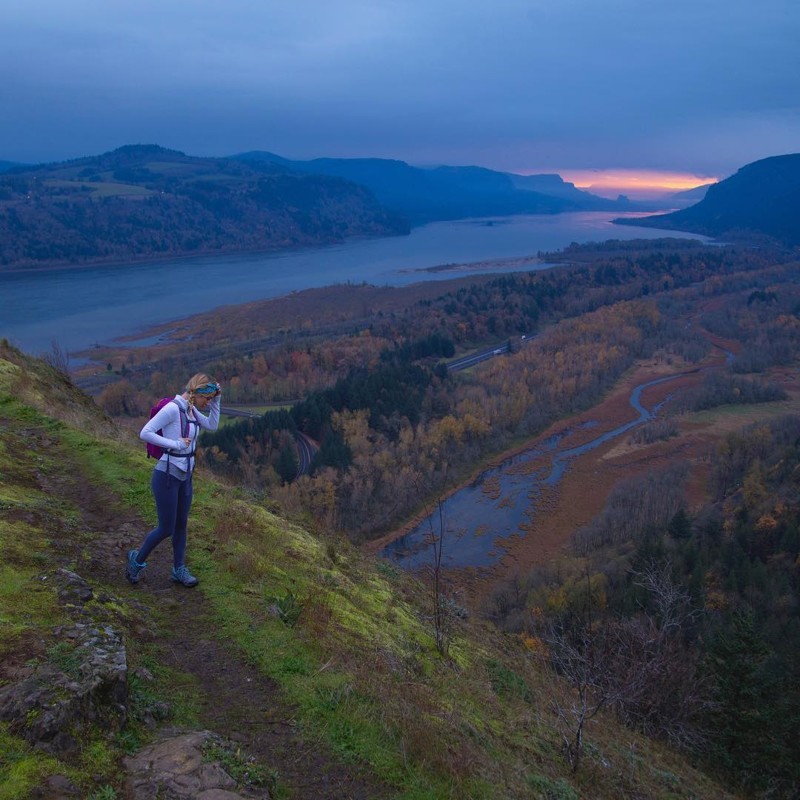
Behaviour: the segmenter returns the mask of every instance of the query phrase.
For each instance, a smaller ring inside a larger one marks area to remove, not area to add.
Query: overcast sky
[[[689,174],[687,186],[707,177],[726,177],[745,164],[766,156],[800,151],[800,2],[794,0],[83,0],[1,0],[0,15],[0,160],[39,162],[97,154],[129,143],[155,143],[196,155],[228,155],[258,148],[293,158],[374,156],[400,159],[413,164],[472,164],[522,173],[559,172],[571,179],[588,171],[651,170]]]

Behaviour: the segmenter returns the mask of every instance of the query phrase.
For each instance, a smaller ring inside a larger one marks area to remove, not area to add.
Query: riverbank
[[[524,216],[505,219],[503,224],[489,226],[476,219],[432,224],[412,229],[409,235],[360,239],[323,247],[217,254],[195,254],[180,258],[142,259],[103,267],[98,261],[79,265],[8,271],[0,269],[0,290],[6,302],[0,318],[0,334],[28,353],[46,353],[54,340],[66,351],[76,352],[115,341],[120,336],[137,336],[148,327],[225,306],[284,296],[299,290],[365,282],[378,286],[399,286],[462,276],[476,278],[488,268],[495,272],[540,269],[544,266],[533,253],[558,251],[573,242],[599,241],[613,237],[631,239],[663,238],[664,232],[630,228],[626,237],[610,223],[611,213],[571,212],[555,216]]]
[[[519,271],[527,269],[534,269],[539,270],[548,265],[545,261],[537,256],[527,256],[518,258],[490,259],[473,262],[443,264],[429,267],[404,270],[399,271],[404,274],[427,273],[464,272],[501,271]]]
[[[36,262],[31,262],[27,265],[0,266],[0,277],[5,276],[40,274],[68,271],[77,271],[102,268],[123,268],[164,263],[201,261],[209,259],[241,259],[266,258],[315,251],[359,242],[406,237],[410,235],[410,231],[398,233],[377,235],[356,235],[309,244],[293,245],[283,245],[269,248],[243,248],[234,246],[223,248],[202,248],[189,252],[182,251],[155,253],[138,256],[129,256],[119,259],[100,258],[78,262],[64,260],[43,264]]]

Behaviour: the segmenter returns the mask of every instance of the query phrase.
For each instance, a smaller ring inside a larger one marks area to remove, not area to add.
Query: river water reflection
[[[443,515],[445,535],[442,564],[446,568],[487,567],[496,564],[506,551],[502,541],[513,535],[526,535],[524,525],[533,517],[543,487],[556,485],[563,476],[571,460],[627,432],[652,418],[664,401],[648,409],[641,402],[641,394],[647,388],[680,377],[675,375],[662,377],[637,386],[631,393],[630,404],[638,414],[636,418],[577,447],[561,449],[561,442],[578,428],[560,433],[484,472],[471,484],[457,491],[443,502]],[[427,517],[408,533],[387,545],[381,552],[381,556],[407,569],[430,566],[433,562],[432,532],[439,533],[439,516],[436,512]],[[580,426],[585,429],[597,426],[595,421]],[[533,469],[531,465],[540,460],[541,465]]]
[[[431,272],[430,267],[534,256],[540,251],[555,251],[577,242],[673,236],[708,240],[702,236],[612,224],[611,218],[624,215],[599,212],[552,214],[441,222],[414,228],[408,236],[352,241],[337,246],[290,252],[200,257],[191,259],[16,273],[0,273],[0,335],[32,354],[49,351],[54,339],[62,349],[74,352],[145,330],[149,326],[183,318],[224,305],[280,296],[298,290],[351,282],[398,286],[426,280],[442,280],[475,273],[470,268]],[[497,272],[511,272],[511,267],[499,265]]]

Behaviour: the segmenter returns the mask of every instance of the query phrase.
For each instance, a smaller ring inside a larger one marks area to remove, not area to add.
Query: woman
[[[157,509],[158,525],[147,535],[139,549],[129,551],[126,566],[126,578],[133,584],[138,583],[140,573],[146,566],[146,559],[152,550],[166,538],[172,538],[173,554],[172,580],[187,587],[195,587],[199,582],[189,571],[184,562],[187,537],[187,522],[192,499],[192,474],[195,463],[195,448],[200,429],[216,430],[219,425],[221,386],[199,372],[190,379],[183,392],[164,405],[142,428],[139,438],[164,450],[153,471],[151,485]],[[208,417],[199,412],[208,409]]]

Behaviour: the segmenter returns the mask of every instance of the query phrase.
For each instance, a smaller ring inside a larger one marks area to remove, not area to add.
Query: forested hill
[[[609,200],[578,190],[571,184],[563,182],[558,175],[541,175],[527,176],[508,174],[473,166],[441,166],[434,168],[419,168],[398,160],[371,158],[340,159],[320,158],[307,161],[293,161],[268,152],[255,151],[233,156],[249,163],[267,163],[279,165],[301,172],[339,176],[363,185],[370,189],[384,206],[404,216],[416,224],[434,221],[469,217],[590,210],[607,210],[620,211],[633,209],[652,210],[625,200]]]
[[[0,175],[0,268],[32,267],[71,263],[128,261],[132,259],[244,250],[272,250],[337,242],[349,237],[383,236],[407,232],[407,222],[387,213],[368,189],[336,177],[293,173],[280,165],[215,158],[198,158],[154,145],[132,145],[101,155],[64,162],[14,168]]]
[[[688,231],[715,236],[765,235],[791,246],[800,246],[800,153],[767,158],[744,166],[732,176],[709,187],[704,199],[695,205],[669,214],[635,219],[619,219],[618,223]]]

